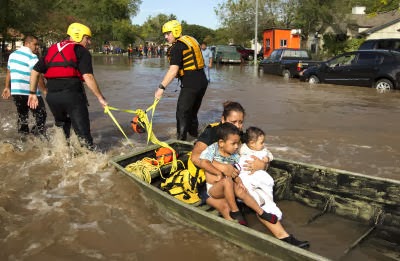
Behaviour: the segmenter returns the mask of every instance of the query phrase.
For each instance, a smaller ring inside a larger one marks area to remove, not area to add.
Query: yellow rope
[[[150,140],[154,144],[171,149],[173,153],[173,157],[171,169],[171,173],[177,171],[177,163],[176,154],[175,150],[170,147],[167,143],[159,141],[155,135],[152,130],[152,122],[156,106],[158,105],[159,99],[155,98],[153,104],[144,111],[142,109],[132,110],[119,109],[114,107],[109,106],[105,106],[104,113],[108,114],[113,121],[132,147],[134,147],[130,141],[120,125],[113,115],[112,116],[111,110],[125,112],[135,114],[137,115],[139,119],[145,126],[147,133],[147,144]],[[151,120],[149,120],[147,114],[151,109]]]
[[[158,162],[154,159],[145,157],[141,160],[139,160],[128,165],[125,168],[129,173],[134,175],[144,181],[150,184],[151,182],[151,173],[157,171],[159,171],[161,178],[166,179],[162,174],[160,167],[164,165],[167,165],[171,163],[163,164],[159,162]],[[183,167],[184,169],[185,167],[184,163],[180,160],[177,160],[177,163],[181,163]],[[158,164],[153,164],[156,163]]]
[[[136,176],[142,180],[150,184],[151,182],[151,173],[157,170],[160,171],[158,164],[154,165],[148,160],[152,160],[148,158],[144,158],[144,159],[134,162],[126,166],[125,169],[130,173]]]

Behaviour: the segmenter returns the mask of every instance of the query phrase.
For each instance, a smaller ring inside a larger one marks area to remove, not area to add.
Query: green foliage
[[[73,22],[80,22],[87,25],[91,28],[93,35],[93,45],[100,45],[106,40],[112,40],[119,37],[122,42],[131,42],[135,36],[134,31],[134,26],[131,25],[130,16],[136,14],[142,0],[99,0],[95,1],[89,0],[72,0],[66,1],[60,0],[56,1],[50,0],[2,0],[2,5],[0,11],[0,32],[5,38],[9,37],[6,31],[10,28],[14,29],[22,33],[32,33],[38,36],[46,42],[50,43],[58,41],[65,37],[68,25]]]
[[[359,46],[366,40],[364,39],[353,38],[346,41],[346,45],[344,51],[346,52],[358,50]]]
[[[346,45],[346,40],[338,39],[337,35],[335,34],[330,33],[328,34],[323,35],[323,40],[324,44],[323,48],[324,52],[324,56],[329,57],[330,57],[343,53],[344,50]]]
[[[156,15],[158,16],[153,17],[149,16],[142,26],[140,28],[139,36],[141,40],[140,42],[150,41],[158,43],[162,43],[165,41],[161,31],[163,24],[170,20],[177,19],[175,15],[171,14],[169,15],[161,14]]]
[[[205,41],[208,43],[212,43],[215,36],[215,34],[214,30],[207,28],[203,26],[186,24],[183,29],[183,34],[192,36],[193,37],[200,43],[204,41]],[[207,38],[207,42],[206,40]]]
[[[66,35],[66,29],[71,22],[80,22],[86,24],[92,29],[93,36],[92,47],[100,47],[104,41],[119,41],[126,45],[136,42],[142,43],[149,41],[160,43],[166,42],[160,30],[163,24],[172,19],[180,19],[173,14],[159,14],[153,17],[148,17],[144,25],[132,25],[130,18],[137,14],[142,0],[68,0],[1,0],[0,17],[0,32],[4,39],[10,40],[9,29],[11,28],[23,33],[32,33],[38,36],[46,43],[51,43],[63,39]],[[372,13],[399,9],[399,0],[275,0],[258,0],[258,40],[262,40],[262,32],[268,28],[298,28],[302,30],[303,39],[307,40],[309,33],[321,32],[328,27],[334,27],[338,30],[353,6],[366,6],[367,13]],[[182,20],[183,33],[195,37],[199,42],[206,41],[209,45],[218,44],[226,44],[231,42],[248,47],[255,34],[256,0],[226,0],[217,2],[214,10],[222,27],[214,30],[198,25],[188,24]],[[342,51],[356,49],[360,41],[355,39],[343,41],[339,41],[331,35],[327,35],[324,48],[329,55],[338,53]]]

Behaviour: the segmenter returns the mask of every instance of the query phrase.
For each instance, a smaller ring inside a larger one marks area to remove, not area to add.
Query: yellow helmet
[[[72,39],[73,41],[78,42],[78,43],[82,41],[84,35],[91,37],[92,35],[90,28],[82,24],[78,23],[71,23],[68,28],[67,33]]]
[[[163,34],[167,32],[172,32],[173,36],[176,38],[177,38],[181,35],[182,31],[182,27],[180,23],[176,20],[172,20],[165,23],[162,28],[162,32]]]

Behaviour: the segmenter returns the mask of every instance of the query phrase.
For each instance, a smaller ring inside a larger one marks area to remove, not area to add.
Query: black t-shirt
[[[77,58],[77,64],[79,72],[83,75],[89,73],[89,74],[93,74],[92,58],[90,53],[86,48],[79,44],[76,44],[74,48],[75,53]],[[39,59],[39,60],[35,65],[33,69],[36,71],[45,74],[48,68],[44,60],[45,56],[44,56]]]
[[[200,141],[201,142],[205,143],[208,146],[218,141],[217,134],[217,130],[219,125],[214,126],[208,125],[202,133],[201,133],[196,142]]]
[[[183,43],[179,41],[178,41],[171,47],[170,52],[170,65],[177,65],[181,70],[183,67],[183,51],[188,49],[188,47]]]
[[[214,126],[209,125],[205,128],[203,132],[201,133],[196,141],[197,142],[199,141],[204,143],[208,146],[218,141],[217,132],[217,130],[222,123],[217,124],[219,125],[212,125]],[[243,142],[243,133],[244,132],[240,131],[240,134],[242,142]]]

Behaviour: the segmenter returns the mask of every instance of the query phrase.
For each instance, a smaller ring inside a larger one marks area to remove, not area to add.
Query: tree
[[[250,29],[254,27],[255,1],[239,0],[228,0],[225,2],[217,4],[219,5],[214,10],[220,21],[222,26],[228,28],[230,32],[228,40],[242,45],[247,46],[249,39],[252,39],[251,35],[254,35],[254,30]],[[263,2],[262,0],[259,2]]]
[[[4,38],[7,37],[7,30],[11,28],[23,33],[32,33],[37,35],[49,43],[55,42],[60,40],[66,36],[66,30],[69,24],[73,22],[80,22],[89,26],[92,30],[94,43],[101,44],[105,39],[109,40],[115,37],[113,30],[117,30],[116,34],[128,41],[132,34],[133,27],[130,21],[130,16],[137,13],[141,0],[96,0],[98,1],[86,0],[54,1],[50,0],[33,0],[29,1],[25,0],[2,0],[2,6],[0,10],[0,30]]]
[[[141,32],[139,33],[140,37],[144,41],[151,41],[159,43],[161,43],[165,41],[163,36],[162,33],[162,28],[163,24],[170,20],[174,20],[177,19],[175,15],[171,14],[169,15],[161,14],[157,14],[159,15],[153,17],[151,16],[150,15],[141,27]]]
[[[197,25],[186,24],[186,22],[182,22],[183,30],[183,34],[192,36],[193,37],[200,43],[204,41],[208,43],[212,43],[215,36],[214,30],[207,28],[203,26]]]

